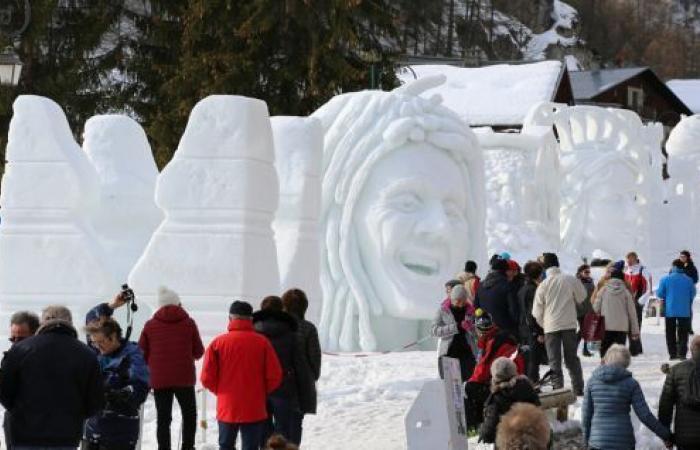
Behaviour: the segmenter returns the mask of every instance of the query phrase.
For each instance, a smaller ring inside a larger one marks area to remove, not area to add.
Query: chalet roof
[[[530,64],[503,64],[474,68],[455,67],[451,65],[411,65],[405,70],[400,70],[397,75],[404,84],[418,78],[443,73],[447,78],[446,83],[423,93],[426,98],[438,93],[442,96],[444,105],[453,110],[464,120],[473,126],[521,126],[527,113],[531,107],[541,102],[554,100],[566,68],[560,61],[544,61]]]
[[[569,73],[574,97],[577,100],[590,100],[602,93],[648,70],[646,67],[607,69],[583,71],[573,71]]]
[[[694,114],[700,113],[700,79],[675,79],[667,82],[667,86],[687,105]]]

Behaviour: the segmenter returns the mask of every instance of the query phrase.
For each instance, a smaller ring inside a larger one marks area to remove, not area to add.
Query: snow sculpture
[[[267,106],[263,101],[239,96],[210,96],[200,101],[193,109],[175,155],[159,176],[156,189],[156,201],[167,217],[154,234],[142,256],[130,274],[129,280],[137,295],[153,304],[159,285],[166,285],[178,292],[183,300],[189,303],[194,316],[199,318],[203,336],[210,337],[226,329],[228,304],[234,299],[244,299],[256,305],[266,295],[278,293],[280,288],[276,252],[271,223],[278,204],[279,191],[277,175],[275,171],[273,139]]]
[[[487,229],[489,254],[508,250],[516,259],[524,260],[545,249],[557,250],[559,246],[559,165],[558,144],[552,130],[551,121],[549,126],[539,125],[535,117],[540,108],[551,108],[548,103],[534,107],[528,116],[521,133],[495,133],[490,128],[478,129],[476,134],[484,154],[487,203]]]
[[[83,148],[98,173],[100,185],[100,198],[98,207],[91,211],[91,221],[105,253],[110,255],[109,262],[116,279],[126,281],[129,273],[147,245],[153,233],[164,217],[154,200],[155,188],[158,172],[146,135],[141,126],[129,117],[121,115],[101,115],[90,118],[85,124]]]
[[[305,291],[310,302],[307,318],[316,322],[320,317],[321,296],[320,275],[320,252],[319,225],[321,201],[321,162],[323,154],[323,133],[319,119],[300,117],[273,117],[271,121],[275,146],[275,161],[280,184],[280,202],[273,224],[280,272],[281,290],[297,287]]]
[[[560,141],[562,173],[561,233],[563,247],[576,255],[590,257],[594,252],[611,257],[619,257],[632,249],[641,250],[649,236],[643,226],[647,214],[646,201],[642,195],[646,171],[641,156],[644,150],[639,127],[627,115],[616,110],[589,106],[574,106],[554,113],[554,121]]]
[[[77,318],[99,300],[108,298],[120,287],[109,271],[108,258],[102,251],[94,232],[86,219],[87,211],[97,204],[98,178],[94,168],[73,138],[65,115],[58,105],[48,99],[35,96],[20,96],[14,102],[6,155],[7,164],[3,178],[0,205],[2,209],[2,222],[0,227],[0,310],[3,316],[20,309],[38,310],[50,303],[63,302],[71,305]]]
[[[366,91],[336,96],[312,115],[322,121],[324,132],[322,226],[324,231],[321,278],[324,299],[320,325],[321,345],[330,350],[382,350],[398,348],[424,334],[421,321],[431,319],[442,295],[442,284],[459,270],[466,257],[484,261],[484,194],[483,161],[474,134],[453,112],[443,107],[439,95],[424,100],[419,94],[444,82],[444,76],[423,78],[390,92]]]
[[[668,246],[675,255],[678,251],[686,248],[696,252],[700,250],[700,237],[697,232],[697,228],[700,221],[700,114],[682,118],[682,119],[671,132],[666,143],[666,149],[668,153],[669,191],[668,195],[669,205],[669,217],[683,217],[683,220],[676,220],[670,225]]]

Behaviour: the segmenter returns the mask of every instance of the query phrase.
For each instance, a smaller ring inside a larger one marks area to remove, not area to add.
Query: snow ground
[[[436,354],[430,350],[361,357],[324,355],[322,374],[319,385],[319,401],[318,414],[306,417],[304,424],[303,450],[323,450],[361,447],[365,450],[397,450],[406,448],[403,417],[425,381],[437,376]],[[649,318],[644,321],[642,338],[645,353],[641,356],[634,358],[631,369],[635,377],[640,383],[653,413],[657,412],[658,400],[664,379],[659,367],[668,357],[666,353],[663,322],[657,323],[657,319]],[[632,414],[637,432],[637,450],[660,450],[665,448],[662,443],[637,421],[636,416]],[[146,406],[144,418],[144,449],[155,449],[155,409],[151,398]],[[207,420],[210,428],[207,433],[207,443],[216,444],[215,399],[209,394]],[[599,357],[581,358],[586,380],[599,363]],[[700,332],[700,303],[695,301],[694,328]],[[580,399],[570,412],[570,419],[580,420]],[[175,435],[179,429],[180,417],[173,417],[173,443],[177,442]],[[473,441],[469,449],[491,449],[488,445],[477,446]],[[197,442],[202,443],[202,430],[198,427]],[[200,450],[217,448],[201,445]],[[174,408],[175,416],[180,413]]]

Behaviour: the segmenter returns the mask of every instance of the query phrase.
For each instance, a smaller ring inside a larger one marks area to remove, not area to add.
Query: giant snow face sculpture
[[[354,224],[360,244],[360,261],[369,274],[369,283],[390,316],[408,319],[425,319],[434,313],[436,287],[452,276],[464,256],[469,230],[467,219],[467,185],[458,167],[448,153],[428,143],[421,145],[412,143],[400,148],[379,161],[370,175],[359,199]]]
[[[324,128],[324,154],[322,228],[325,232],[321,278],[324,298],[320,328],[322,344],[329,349],[356,350],[392,349],[418,338],[422,320],[431,319],[443,295],[442,284],[457,272],[466,258],[484,260],[484,223],[483,164],[474,135],[456,115],[442,106],[438,96],[429,100],[417,97],[422,91],[444,81],[441,77],[422,79],[391,92],[369,91],[341,95],[331,100],[313,115],[321,120]]]

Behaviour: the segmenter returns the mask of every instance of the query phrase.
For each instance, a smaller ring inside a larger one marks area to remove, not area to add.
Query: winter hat
[[[509,269],[508,268],[508,261],[504,259],[499,256],[497,256],[490,261],[491,269],[491,270],[500,272],[504,272]]]
[[[620,272],[624,271],[625,263],[623,260],[621,260],[614,262],[612,265],[612,270],[615,271]]]
[[[515,260],[509,259],[507,261],[507,266],[508,270],[513,271],[520,272],[520,267],[518,263]]]
[[[466,262],[464,267],[464,271],[470,273],[476,273],[477,269],[477,265],[476,262],[470,260]]]
[[[466,300],[467,298],[467,292],[463,285],[459,284],[459,285],[454,286],[450,293],[450,298],[451,302],[453,302],[459,300]]]
[[[542,256],[542,263],[545,270],[550,268],[553,267],[559,267],[559,263],[558,256],[554,253],[543,253]]]
[[[160,286],[158,292],[158,296],[157,300],[158,302],[158,306],[161,307],[172,305],[180,305],[181,303],[180,296],[179,298],[178,294],[164,286]]]
[[[486,332],[493,329],[494,325],[493,321],[489,313],[484,310],[480,308],[475,311],[476,318],[475,323],[478,330],[482,332]]]
[[[517,368],[514,362],[510,358],[504,357],[499,357],[493,361],[490,372],[491,372],[492,380],[493,384],[499,383],[506,382],[512,379],[517,376]]]
[[[499,254],[499,257],[507,261],[511,259],[511,255],[508,252],[504,251]]]
[[[234,301],[231,305],[229,309],[229,314],[238,316],[249,317],[253,315],[253,307],[249,303],[242,301]]]

